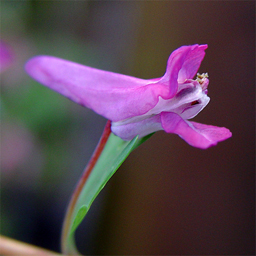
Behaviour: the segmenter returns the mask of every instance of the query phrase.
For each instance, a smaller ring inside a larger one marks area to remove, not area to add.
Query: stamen
[[[205,79],[209,77],[208,74],[209,73],[203,73],[201,74],[197,73],[197,75],[196,82],[197,80],[199,84],[202,85],[204,83]]]

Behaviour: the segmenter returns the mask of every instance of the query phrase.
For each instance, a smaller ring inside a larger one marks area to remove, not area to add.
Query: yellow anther
[[[209,77],[208,74],[209,73],[203,73],[201,74],[197,73],[197,76],[196,81],[200,82],[198,83],[200,84],[204,84],[202,83],[206,80],[205,79]]]

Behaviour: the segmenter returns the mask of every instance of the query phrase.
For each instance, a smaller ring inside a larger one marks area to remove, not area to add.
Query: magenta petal
[[[169,93],[167,98],[172,98],[176,94],[178,87],[178,82],[183,83],[187,79],[193,78],[196,74],[205,55],[204,51],[207,47],[207,45],[199,45],[195,45],[187,46],[183,46],[175,50],[170,56],[168,60],[167,65],[166,72],[160,81],[162,83],[166,83],[169,87]]]
[[[205,55],[205,48],[206,50],[208,46],[206,45],[192,45],[194,46],[189,46],[191,47],[189,53],[188,53],[181,69],[178,76],[178,81],[180,82],[184,82],[185,79],[192,79],[196,74],[198,70]]]
[[[204,51],[207,47],[207,45],[196,45],[189,46],[183,46],[174,51],[170,56],[168,60],[166,72],[161,81],[169,84],[170,88],[170,92],[168,96],[170,98],[174,96],[177,91],[178,86],[178,82],[183,83],[187,79],[192,79],[196,74],[205,55],[205,51]]]
[[[30,59],[26,65],[26,72],[36,80],[54,90],[69,98],[77,103],[92,109],[99,114],[113,121],[123,120],[130,117],[142,115],[149,111],[157,104],[159,95],[167,95],[169,88],[153,80],[146,80],[110,72],[100,70],[50,56],[40,56]]]
[[[220,141],[222,141],[232,136],[231,132],[227,129],[223,127],[219,127],[192,122],[185,121],[178,115],[174,113],[162,112],[161,115],[161,119],[162,125],[165,131],[169,133],[176,133],[182,138],[189,144],[195,147],[205,149],[211,146],[216,145]]]
[[[169,92],[165,99],[174,97],[177,92],[178,88],[178,76],[181,69],[183,65],[190,50],[190,46],[184,46],[179,48],[173,52],[172,53],[168,59],[166,71],[164,75],[160,80],[159,82],[162,83],[167,84],[165,85],[169,87]]]

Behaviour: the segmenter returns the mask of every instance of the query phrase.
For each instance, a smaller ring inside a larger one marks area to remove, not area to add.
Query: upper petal
[[[167,63],[167,67],[166,72],[160,82],[168,83],[170,88],[168,98],[172,97],[176,94],[178,87],[178,83],[183,83],[186,79],[190,79],[195,76],[205,55],[205,51],[204,51],[207,47],[207,45],[200,45],[196,44],[189,46],[183,46],[175,50],[170,56]]]
[[[195,147],[205,149],[211,146],[215,145],[219,142],[224,140],[232,136],[232,134],[227,128],[223,127],[219,127],[192,122],[185,121],[178,115],[174,113],[162,112],[161,115],[161,120],[162,126],[166,132],[171,133],[176,133],[182,138],[189,144]]]
[[[198,70],[205,55],[205,48],[206,50],[208,46],[206,45],[192,45],[194,46],[190,46],[190,50],[187,55],[185,60],[180,71],[179,70],[178,81],[181,82],[182,82],[187,79],[192,79],[196,74]]]
[[[25,67],[28,74],[41,83],[71,99],[77,103],[92,109],[99,114],[113,121],[119,121],[131,117],[145,114],[157,104],[159,96],[167,95],[169,88],[155,80],[146,80],[128,76],[106,71],[100,70],[50,56],[38,56],[29,60]]]

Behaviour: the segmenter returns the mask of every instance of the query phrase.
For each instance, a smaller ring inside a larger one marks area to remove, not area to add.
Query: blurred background
[[[164,75],[167,60],[171,52],[182,45],[199,44],[209,44],[199,73],[208,72],[210,80],[209,89],[210,103],[194,120],[202,123],[227,127],[232,131],[233,137],[207,150],[192,148],[176,135],[159,132],[133,152],[109,182],[94,203],[89,213],[77,231],[77,241],[80,251],[85,254],[184,255],[255,255],[255,103],[255,1],[249,1],[28,1],[0,1],[1,37],[10,51],[12,62],[1,74],[1,234],[52,250],[59,251],[61,226],[71,194],[102,133],[106,120],[88,109],[81,107],[34,81],[24,71],[24,63],[34,55],[51,55],[98,68],[143,78],[154,78]]]

